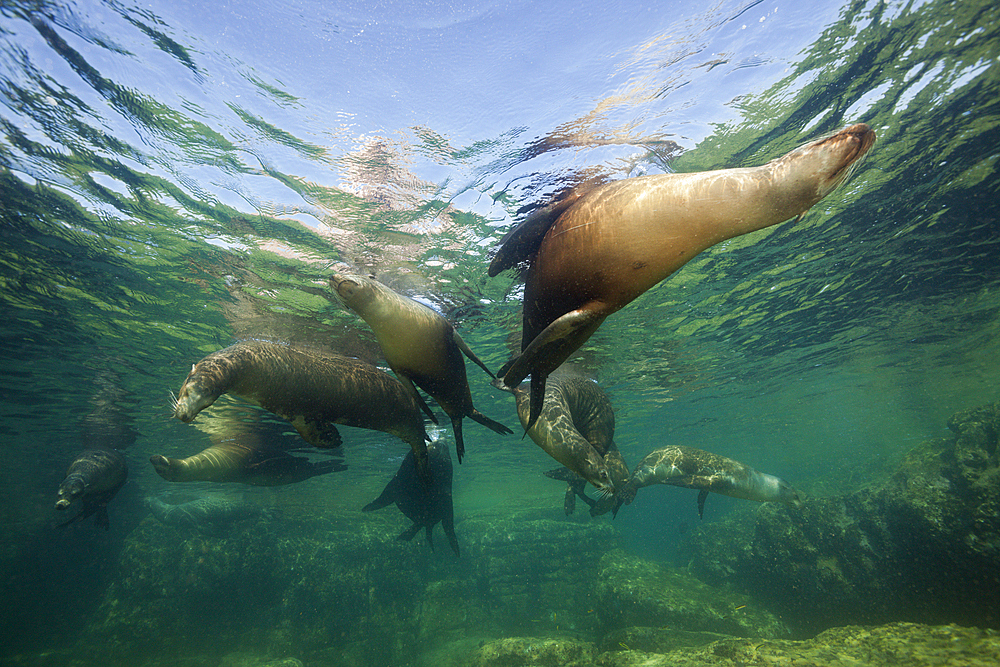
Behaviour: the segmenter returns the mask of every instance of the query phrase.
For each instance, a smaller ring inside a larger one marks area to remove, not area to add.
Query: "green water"
[[[510,273],[487,278],[490,255],[523,206],[539,202],[591,168],[611,178],[761,164],[820,134],[860,121],[875,129],[879,140],[850,181],[793,224],[786,224],[715,246],[605,322],[575,358],[609,392],[617,413],[616,441],[630,465],[666,444],[686,444],[717,452],[789,480],[811,497],[834,495],[882,481],[911,446],[942,433],[952,412],[996,399],[1000,364],[1000,227],[996,212],[1000,134],[1000,13],[993,2],[826,2],[810,13],[783,2],[772,9],[753,3],[633,20],[613,38],[592,27],[532,51],[530,67],[512,40],[544,45],[549,15],[521,19],[517,8],[491,7],[439,30],[401,15],[395,28],[378,28],[360,8],[254,6],[244,17],[222,11],[210,21],[196,6],[9,3],[0,8],[0,375],[0,511],[6,535],[2,555],[8,598],[18,602],[3,620],[17,646],[44,647],[74,634],[110,580],[127,533],[148,515],[141,499],[169,489],[146,462],[152,453],[185,456],[207,447],[205,433],[170,418],[170,398],[194,361],[243,337],[259,337],[326,347],[377,361],[379,350],[368,327],[334,300],[326,281],[333,270],[364,271],[442,311],[492,370],[506,362],[519,329],[522,287]],[[467,460],[454,471],[458,521],[545,510],[561,516],[563,486],[540,475],[555,463],[526,438],[500,437],[466,419]],[[81,423],[100,404],[139,435],[129,446],[130,482],[111,506],[112,533],[54,532],[54,493],[70,459],[86,444]],[[407,449],[384,434],[344,428],[347,471],[278,489],[245,491],[296,516],[349,517],[379,492]],[[613,523],[631,552],[669,564],[677,557],[682,524],[696,523],[694,493],[662,486],[641,495]],[[515,428],[511,396],[490,388],[487,375],[468,365],[476,407]],[[414,72],[435,61],[448,72],[440,78],[391,70],[411,53]],[[705,522],[740,508],[740,501],[712,496]],[[364,29],[387,40],[373,61]],[[304,34],[301,55],[280,30]]]

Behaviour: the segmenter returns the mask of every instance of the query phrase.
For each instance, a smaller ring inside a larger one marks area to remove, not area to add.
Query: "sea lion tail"
[[[473,409],[468,416],[497,433],[505,435],[513,434],[512,430],[504,425],[491,419],[475,409]]]

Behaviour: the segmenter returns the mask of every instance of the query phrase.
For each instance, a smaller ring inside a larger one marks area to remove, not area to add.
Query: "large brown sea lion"
[[[342,303],[361,317],[373,330],[389,366],[434,420],[433,414],[422,400],[413,385],[419,386],[434,398],[451,419],[455,435],[458,460],[462,462],[465,450],[462,432],[462,419],[467,416],[498,433],[512,434],[510,429],[482,414],[474,407],[467,378],[463,353],[493,378],[493,374],[473,352],[445,318],[430,308],[398,293],[376,281],[362,276],[334,273],[330,279],[331,287]]]
[[[415,475],[410,452],[406,455],[398,470],[377,499],[363,507],[362,511],[368,512],[380,509],[394,503],[403,514],[414,523],[411,527],[399,535],[397,539],[409,541],[424,527],[428,545],[433,549],[432,530],[439,520],[456,557],[461,554],[454,528],[454,515],[452,489],[453,472],[450,454],[444,442],[437,439],[428,445],[429,460],[433,481],[430,485],[420,483]]]
[[[95,522],[97,526],[105,530],[109,530],[109,519],[106,507],[126,482],[128,472],[124,455],[116,450],[108,449],[92,449],[81,452],[72,462],[67,473],[58,490],[59,498],[55,504],[56,509],[63,510],[69,507],[74,500],[79,499],[83,505],[81,511],[71,519],[59,525],[64,526],[96,514]]]
[[[335,424],[378,430],[397,436],[412,447],[418,467],[426,475],[426,435],[419,406],[409,391],[395,378],[366,362],[330,353],[304,352],[279,343],[260,341],[243,341],[209,355],[194,365],[178,394],[173,415],[185,422],[191,422],[201,410],[211,405],[221,395],[228,392],[256,404],[289,421],[306,441],[315,446],[326,448],[339,446],[342,440]]]
[[[773,475],[762,473],[740,462],[699,449],[683,446],[669,446],[651,452],[637,465],[625,487],[618,497],[615,514],[622,503],[629,503],[634,499],[637,489],[655,484],[665,484],[699,490],[698,503],[699,518],[703,516],[705,500],[710,492],[738,498],[763,502],[781,502],[799,509],[802,503],[801,495],[785,481]]]
[[[762,166],[695,173],[642,176],[597,186],[566,206],[553,205],[534,214],[506,238],[488,270],[490,277],[529,259],[524,297],[521,354],[506,364],[500,373],[508,386],[515,386],[531,374],[530,427],[540,415],[546,378],[593,334],[604,319],[674,272],[700,252],[717,243],[797,217],[840,185],[875,141],[875,134],[867,125],[857,124],[797,149]]]
[[[540,415],[535,424],[528,426],[529,390],[525,384],[509,389],[499,378],[493,385],[511,392],[515,396],[518,415],[529,436],[540,448],[582,479],[588,481],[607,495],[614,492],[615,482],[605,457],[613,449],[614,415],[606,394],[591,380],[573,375],[555,374],[546,389],[546,399]],[[619,481],[624,482],[627,477],[627,469]]]

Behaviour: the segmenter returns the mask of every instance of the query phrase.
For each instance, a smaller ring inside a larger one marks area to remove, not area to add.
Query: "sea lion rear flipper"
[[[495,421],[479,412],[477,409],[473,408],[468,416],[483,425],[498,433],[506,435],[509,434],[513,434],[513,431],[501,423]]]
[[[423,526],[424,525],[419,524],[415,524],[406,530],[398,536],[397,535],[397,540],[406,541],[411,541]]]
[[[433,535],[433,528],[434,524],[432,523],[426,525],[425,535],[426,540],[432,552],[434,552]]]
[[[423,411],[436,426],[439,421],[424,399],[417,390],[411,379],[406,375],[396,372],[396,377],[411,394],[416,400],[418,404]]]
[[[291,422],[293,426],[303,439],[304,439],[315,447],[327,449],[339,447],[342,443],[342,439],[336,427],[333,423],[327,421],[311,420],[307,420],[299,416]]]
[[[469,347],[457,332],[453,328],[453,339],[459,348],[465,355],[489,374],[491,378],[496,379],[496,377],[474,352]]]
[[[110,524],[109,517],[106,505],[102,505],[96,512],[95,520],[95,524],[97,527],[106,531],[110,530]]]
[[[456,450],[458,461],[461,465],[465,450],[462,427],[462,421],[463,417],[457,416],[452,418],[452,422],[456,443]]]
[[[699,493],[697,501],[698,503],[698,508],[699,518],[703,520],[704,504],[710,492],[706,489],[702,489]]]

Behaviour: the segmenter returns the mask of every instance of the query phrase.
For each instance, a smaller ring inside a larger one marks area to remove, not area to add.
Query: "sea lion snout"
[[[73,500],[83,495],[86,488],[85,482],[76,475],[65,480],[60,486],[58,493],[59,498],[55,504],[55,509],[63,510],[69,507]]]

